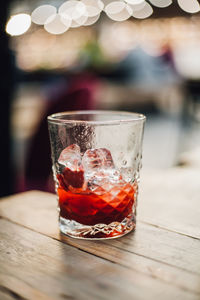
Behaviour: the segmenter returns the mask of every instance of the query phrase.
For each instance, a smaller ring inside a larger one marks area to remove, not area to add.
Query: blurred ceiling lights
[[[154,6],[162,8],[167,7],[172,4],[172,0],[164,0],[166,1],[160,0],[150,0],[150,1]]]
[[[187,12],[192,13],[196,13],[200,11],[200,6],[198,1],[196,0],[177,0],[178,3],[181,9]]]
[[[143,0],[125,0],[133,10],[133,11],[137,11],[143,9],[143,8],[146,4],[147,2]]]
[[[18,15],[11,16],[7,23],[6,28],[6,32],[12,36],[16,36],[24,34],[30,27],[31,25],[31,17],[27,14],[16,14]]]
[[[131,7],[126,3],[122,1],[114,1],[116,2],[112,2],[106,6],[104,10],[109,18],[115,21],[123,21],[128,19],[132,15],[133,11]]]
[[[71,20],[70,20],[66,18],[65,19],[60,15],[59,14],[55,14],[55,15],[49,17],[45,23],[44,25],[44,29],[48,32],[52,34],[61,34],[65,32],[69,29],[71,24]]]
[[[133,11],[133,15],[132,13],[133,17],[134,17],[138,19],[143,19],[147,18],[153,14],[153,10],[151,6],[151,5],[146,2],[144,6],[139,10],[135,11]]]
[[[109,62],[114,62],[119,61],[129,53],[129,51],[134,49],[137,51],[138,47],[150,55],[159,56],[171,49],[176,60],[181,73],[186,72],[191,76],[199,76],[199,63],[195,63],[199,60],[198,50],[200,46],[199,36],[200,18],[194,16],[191,18],[184,17],[160,18],[151,18],[134,22],[130,20],[122,22],[105,22],[99,28],[99,33],[96,37],[96,31],[91,27],[80,27],[75,30],[68,30],[66,34],[56,35],[50,34],[41,27],[37,27],[32,31],[30,31],[21,38],[11,39],[10,47],[16,54],[16,63],[19,68],[26,71],[45,70],[53,70],[60,69],[65,71],[78,66],[83,62],[83,52],[88,56],[87,45],[97,39],[97,43],[101,49],[103,57]]]
[[[31,16],[32,20],[35,24],[42,25],[44,25],[47,19],[53,15],[55,15],[57,11],[56,7],[55,7],[51,5],[43,5],[38,7],[33,11],[33,12]]]
[[[8,22],[6,28],[7,33],[11,35],[20,35],[26,32],[29,28],[32,22],[38,25],[43,25],[46,31],[52,34],[61,34],[67,31],[70,27],[74,28],[82,26],[88,26],[94,24],[99,18],[102,11],[104,11],[109,18],[115,21],[124,21],[132,17],[139,19],[145,19],[149,17],[153,14],[153,9],[152,5],[156,7],[163,8],[172,4],[173,0],[106,0],[67,0],[66,2],[62,3],[58,9],[52,5],[42,5],[38,7],[32,12],[31,17],[27,14],[20,14],[12,16]],[[196,13],[200,11],[200,6],[198,0],[177,0],[179,7],[183,10],[189,13]]]

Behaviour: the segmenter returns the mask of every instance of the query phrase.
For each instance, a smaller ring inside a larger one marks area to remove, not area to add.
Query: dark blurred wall
[[[12,182],[13,182],[11,166],[11,152],[10,129],[10,111],[11,95],[13,88],[12,84],[13,80],[12,81],[13,76],[11,58],[11,54],[8,47],[8,37],[5,31],[5,25],[8,18],[8,9],[10,2],[9,0],[1,0],[0,5],[0,167],[0,196],[8,195],[12,193]]]

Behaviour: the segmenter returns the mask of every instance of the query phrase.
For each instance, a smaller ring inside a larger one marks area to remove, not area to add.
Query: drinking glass
[[[140,174],[142,154],[142,145],[145,117],[143,114],[115,111],[74,111],[54,114],[48,117],[48,123],[52,155],[53,171],[58,201],[59,221],[60,231],[64,234],[77,238],[88,239],[104,239],[120,237],[126,234],[135,228],[136,222],[136,212],[138,192],[138,187]]]

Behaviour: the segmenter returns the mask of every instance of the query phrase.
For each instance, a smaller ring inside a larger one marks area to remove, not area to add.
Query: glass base
[[[106,239],[110,239],[117,238],[123,236],[131,231],[135,229],[136,223],[136,219],[134,214],[132,214],[127,217],[121,222],[113,222],[107,225],[108,224],[99,224],[88,226],[90,225],[83,225],[75,221],[66,219],[62,217],[59,217],[59,225],[61,233],[62,233],[71,237],[81,239],[93,240]]]

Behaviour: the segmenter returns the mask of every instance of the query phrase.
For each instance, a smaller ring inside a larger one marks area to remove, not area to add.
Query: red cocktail
[[[128,233],[136,227],[136,210],[138,191],[138,183],[140,174],[142,150],[142,142],[145,116],[136,113],[103,111],[76,111],[74,112],[65,112],[52,115],[48,117],[48,122],[51,146],[51,150],[53,166],[53,171],[58,199],[59,221],[59,225],[61,233],[77,238],[88,239],[98,239],[119,237]]]
[[[130,214],[131,214],[134,202],[134,198],[135,192],[134,187],[128,183],[123,186],[119,187],[117,186],[113,186],[110,191],[103,191],[103,186],[101,194],[93,192],[89,190],[76,189],[76,193],[65,189],[60,185],[57,190],[59,198],[60,216],[67,219],[73,220],[82,224],[87,225],[93,225],[101,223],[105,224],[109,224],[113,222],[120,222]]]
[[[132,213],[134,201],[136,194],[136,185],[125,181],[119,172],[114,167],[113,159],[109,150],[103,148],[87,150],[82,156],[80,152],[80,148],[76,145],[71,145],[62,151],[58,160],[59,163],[64,166],[61,173],[57,174],[58,184],[57,192],[59,199],[60,217],[64,218],[68,220],[72,220],[84,225],[109,224],[116,222],[121,222]]]

